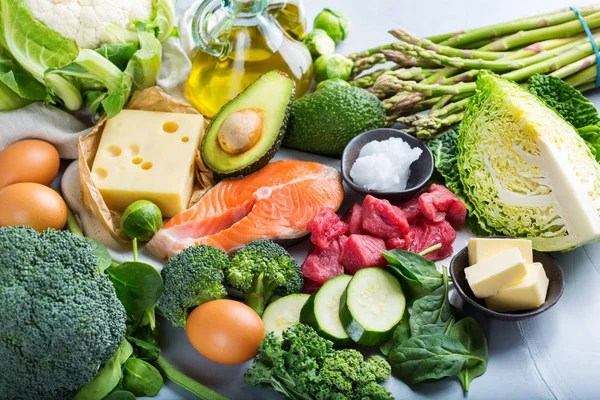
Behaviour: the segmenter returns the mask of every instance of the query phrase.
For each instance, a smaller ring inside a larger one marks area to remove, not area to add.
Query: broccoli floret
[[[27,227],[0,227],[0,326],[0,389],[1,397],[7,399],[65,399],[95,376],[101,366],[113,356],[124,338],[126,329],[126,313],[108,277],[98,270],[98,262],[89,245],[83,238],[64,231],[49,230],[39,233]]]
[[[259,353],[252,366],[245,375],[245,379],[248,384],[261,387],[270,386],[286,398],[326,400],[332,399],[347,400],[369,399],[376,400],[392,399],[391,395],[378,383],[387,379],[391,368],[381,357],[373,357],[366,362],[361,353],[355,350],[334,350],[332,341],[319,337],[310,326],[299,324],[286,330],[281,341],[274,333],[268,333],[260,346]]]
[[[299,265],[284,248],[269,240],[258,240],[251,242],[239,251],[233,258],[229,267],[225,272],[226,281],[230,286],[243,291],[247,305],[253,308],[261,317],[269,299],[276,293],[284,296],[299,291],[303,283],[303,276]]]
[[[161,273],[164,283],[163,292],[158,302],[158,309],[173,325],[185,327],[188,316],[192,309],[197,306],[209,301],[226,297],[227,293],[223,283],[223,272],[230,262],[227,256],[222,250],[215,247],[206,245],[189,247],[176,256],[168,260]]]

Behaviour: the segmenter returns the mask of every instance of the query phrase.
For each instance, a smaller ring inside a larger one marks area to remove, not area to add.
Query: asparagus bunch
[[[476,89],[475,80],[480,69],[490,70],[516,82],[525,84],[528,78],[535,74],[550,74],[558,77],[582,91],[594,89],[597,74],[596,57],[591,43],[575,13],[567,9],[466,31],[422,38],[398,29],[389,31],[398,41],[348,55],[354,64],[351,84],[371,91],[381,99],[387,114],[386,124],[390,126],[399,123],[407,125],[409,131],[422,140],[434,138],[461,122],[466,105]],[[579,8],[581,14],[592,31],[594,41],[600,48],[600,3]],[[394,63],[392,67],[380,66],[390,62]]]

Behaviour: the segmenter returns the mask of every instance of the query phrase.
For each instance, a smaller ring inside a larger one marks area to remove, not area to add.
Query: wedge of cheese
[[[527,271],[523,257],[518,248],[512,247],[492,257],[471,266],[464,270],[467,281],[475,296],[479,298],[484,298],[495,295],[502,289],[517,283],[525,277]]]
[[[522,256],[526,263],[533,263],[533,257],[532,244],[531,240],[521,239],[482,238],[471,238],[468,242],[468,247],[469,265],[473,265],[490,258],[501,252],[513,247],[518,248],[522,255]]]
[[[204,131],[204,121],[202,115],[128,110],[123,110],[116,116],[108,120],[104,129],[92,169],[93,180],[109,209],[121,212],[134,201],[143,199],[152,201],[160,208],[164,217],[172,217],[187,208],[192,193],[195,176],[195,155]]]
[[[516,284],[500,290],[497,295],[492,296],[485,299],[487,307],[493,310],[500,312],[529,310],[540,307],[545,301],[549,282],[542,264],[540,263],[526,264],[527,274],[521,281]]]

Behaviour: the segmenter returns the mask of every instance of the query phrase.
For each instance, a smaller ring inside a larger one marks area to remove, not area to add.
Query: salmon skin
[[[174,217],[157,232],[147,246],[154,255],[163,259],[176,255],[188,247],[201,244],[216,246],[230,253],[257,239],[266,239],[277,240],[298,238],[307,234],[306,226],[324,206],[337,211],[343,201],[344,193],[340,173],[334,168],[317,163],[291,160],[284,160],[267,164],[264,168],[239,180],[226,180],[219,183],[205,194],[198,203]]]

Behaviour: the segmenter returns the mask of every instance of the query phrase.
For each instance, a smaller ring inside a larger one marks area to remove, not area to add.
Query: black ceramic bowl
[[[475,297],[466,279],[464,271],[469,265],[468,258],[468,249],[466,246],[452,258],[450,265],[450,273],[456,289],[465,302],[481,314],[487,317],[497,319],[514,321],[527,319],[537,315],[549,309],[556,303],[563,293],[565,282],[562,269],[550,254],[533,251],[533,261],[542,263],[549,281],[545,303],[538,308],[524,311],[508,312],[497,312],[487,308],[483,299]]]
[[[351,140],[344,150],[342,157],[341,167],[343,178],[347,185],[355,191],[365,196],[369,194],[379,198],[383,198],[392,201],[401,201],[410,199],[422,189],[427,183],[433,174],[434,166],[434,161],[432,153],[425,143],[408,134],[396,129],[386,128],[381,128],[362,133]],[[362,148],[368,143],[375,140],[380,141],[386,140],[391,138],[401,138],[413,148],[418,147],[423,151],[419,159],[412,163],[410,177],[405,190],[390,192],[386,191],[370,190],[354,183],[350,175],[350,171]]]

